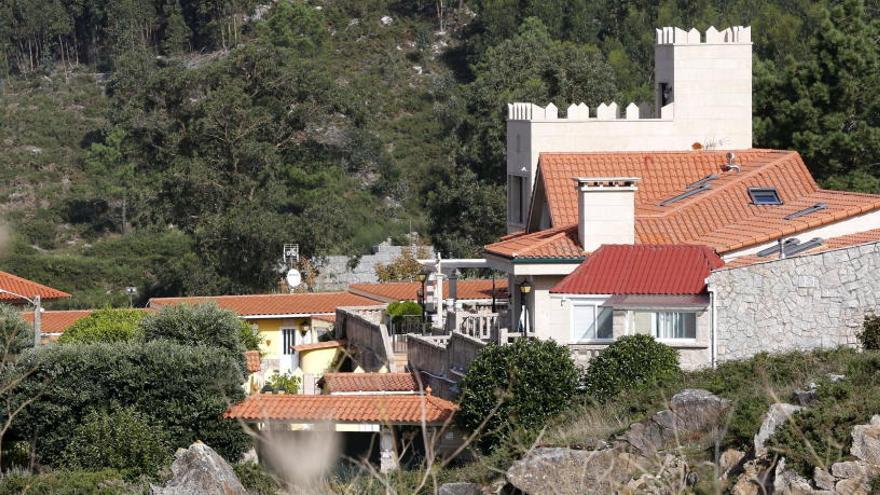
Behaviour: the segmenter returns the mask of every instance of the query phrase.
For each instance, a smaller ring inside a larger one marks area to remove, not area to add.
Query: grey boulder
[[[200,442],[196,442],[187,449],[179,449],[176,453],[171,469],[173,476],[163,487],[151,486],[151,495],[247,495],[247,492],[237,477],[231,466],[218,454],[208,446]]]

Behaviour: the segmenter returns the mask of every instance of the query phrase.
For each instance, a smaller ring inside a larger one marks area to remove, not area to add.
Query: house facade
[[[510,103],[507,129],[508,235],[484,248],[488,265],[507,273],[511,299],[509,330],[538,338],[550,338],[585,352],[625,334],[659,330],[665,318],[685,318],[694,337],[688,344],[686,366],[712,365],[725,357],[717,346],[726,321],[713,315],[713,288],[711,282],[704,293],[687,295],[690,300],[660,301],[671,294],[560,293],[559,285],[607,245],[679,245],[704,247],[732,267],[773,261],[783,249],[787,258],[823,251],[844,239],[872,240],[871,232],[880,227],[880,196],[820,189],[797,152],[752,148],[751,28],[735,27],[719,31],[712,28],[703,33],[672,28],[658,29],[655,50],[655,105],[628,105],[622,117],[616,104],[603,104],[593,112],[583,104],[571,104],[563,115],[553,104],[543,107],[530,103]],[[605,325],[601,338],[585,345],[576,321],[583,321],[591,306],[594,320]],[[622,278],[627,266],[619,266],[617,278]],[[723,296],[736,298],[735,290]]]

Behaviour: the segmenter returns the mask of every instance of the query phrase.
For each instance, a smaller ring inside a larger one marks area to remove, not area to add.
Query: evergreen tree
[[[162,45],[163,52],[167,54],[176,54],[181,53],[189,49],[189,41],[192,34],[185,21],[180,3],[176,0],[172,0],[173,3],[168,6],[168,10],[167,17]]]

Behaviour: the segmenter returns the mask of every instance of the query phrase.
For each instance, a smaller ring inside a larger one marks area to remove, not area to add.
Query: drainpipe
[[[708,285],[708,278],[707,281],[707,288],[710,299],[710,349],[711,357],[710,355],[711,366],[714,370],[717,366],[717,342],[716,335],[717,319],[716,296],[715,289]]]

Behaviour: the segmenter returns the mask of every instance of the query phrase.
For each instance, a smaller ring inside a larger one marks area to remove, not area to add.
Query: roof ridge
[[[566,152],[562,151],[540,152],[538,156],[545,155],[642,155],[646,154],[657,155],[699,154],[718,154],[732,152],[741,152],[779,153],[797,153],[796,151],[767,148],[742,148],[738,149],[716,149],[686,150],[667,150],[663,151],[651,150],[612,151],[578,151]]]

